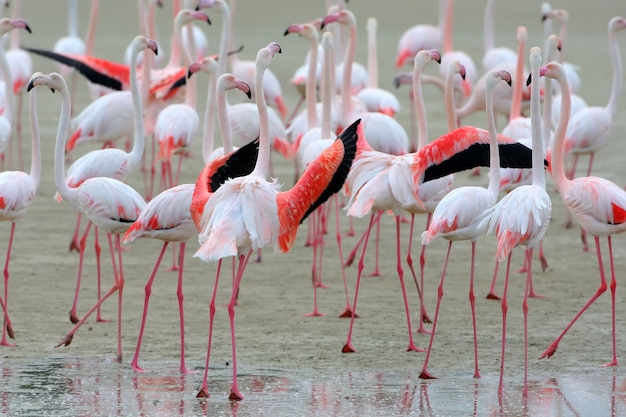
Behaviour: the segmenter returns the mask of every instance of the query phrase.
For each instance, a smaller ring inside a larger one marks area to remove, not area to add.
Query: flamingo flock
[[[246,39],[244,51],[235,51],[235,0],[171,0],[171,10],[162,10],[164,1],[138,0],[140,24],[120,48],[120,60],[100,58],[91,38],[87,49],[77,30],[76,1],[69,1],[69,35],[47,47],[29,47],[25,38],[6,51],[0,44],[0,68],[5,85],[0,100],[0,219],[10,223],[1,300],[3,319],[0,346],[14,349],[26,324],[10,318],[17,296],[9,297],[9,269],[14,239],[27,239],[16,231],[16,220],[42,215],[28,210],[47,196],[37,190],[51,164],[57,202],[77,216],[66,262],[76,266],[77,278],[69,320],[74,324],[55,346],[79,345],[79,331],[96,311],[96,322],[106,322],[100,311],[110,297],[117,294],[116,360],[122,363],[129,332],[122,315],[127,283],[141,281],[142,277],[129,277],[123,265],[139,263],[150,238],[162,241],[157,257],[147,256],[143,309],[131,367],[134,372],[146,372],[138,363],[148,325],[148,308],[153,286],[168,248],[180,247],[168,272],[176,271],[180,350],[179,372],[189,375],[189,315],[185,315],[183,279],[193,261],[205,282],[201,291],[208,307],[207,320],[194,316],[193,323],[208,322],[206,353],[198,399],[209,397],[210,368],[223,270],[231,269],[227,308],[232,375],[228,398],[233,402],[244,399],[238,376],[236,317],[240,303],[255,292],[255,262],[274,262],[274,280],[290,279],[296,272],[278,260],[312,250],[313,313],[303,315],[322,321],[317,301],[332,290],[321,279],[339,272],[320,265],[338,261],[346,304],[337,306],[336,319],[345,318],[347,337],[338,355],[356,353],[352,336],[372,318],[358,302],[366,263],[375,263],[373,276],[392,275],[379,266],[380,250],[392,246],[411,351],[421,379],[436,379],[435,341],[445,312],[444,281],[468,280],[475,379],[486,374],[479,367],[481,320],[475,293],[477,264],[498,262],[487,297],[500,303],[502,325],[498,396],[504,396],[508,301],[513,253],[523,253],[526,283],[523,295],[524,397],[529,393],[529,296],[548,303],[559,294],[541,296],[533,291],[533,273],[550,274],[542,243],[558,225],[550,224],[554,206],[563,207],[581,229],[581,257],[588,250],[586,235],[594,237],[600,285],[568,323],[554,316],[551,323],[565,326],[539,358],[552,358],[565,335],[601,295],[611,290],[611,357],[605,366],[618,367],[619,302],[615,299],[619,272],[615,265],[613,236],[626,230],[626,190],[600,172],[602,149],[612,146],[619,115],[623,78],[620,42],[626,19],[617,15],[606,20],[609,60],[594,64],[612,73],[608,105],[579,105],[586,74],[571,73],[576,65],[562,63],[563,52],[576,49],[564,36],[570,13],[545,4],[536,13],[536,22],[520,21],[507,44],[518,44],[515,51],[493,36],[498,10],[494,0],[484,2],[484,56],[453,46],[454,0],[438,0],[438,25],[418,21],[398,38],[396,59],[382,63],[378,50],[383,20],[359,14],[343,1],[320,2],[319,13],[276,29],[275,36]],[[79,312],[78,298],[87,261],[86,240],[93,225],[98,295],[91,308]],[[30,173],[5,169],[16,148],[21,159],[21,95],[28,97],[32,154]],[[453,241],[471,242],[470,272],[450,277],[451,248]],[[102,294],[98,230],[106,232],[113,276],[111,288]],[[395,80],[412,85],[408,103],[380,78],[382,67],[413,69]],[[10,18],[0,18],[0,35],[25,30],[37,37],[17,3]],[[157,39],[155,12],[168,15],[171,40]],[[56,93],[49,117],[38,117],[46,90]],[[368,39],[368,70],[357,62],[357,44]],[[280,45],[288,33],[305,38],[297,52]],[[342,246],[353,239],[355,223],[364,232],[345,261]],[[15,71],[23,53],[35,59],[27,77]],[[41,132],[57,132],[53,155],[47,155]],[[291,109],[284,89],[292,88],[307,105]],[[507,262],[501,297],[495,291],[499,262]],[[477,240],[496,248],[492,256],[479,259]],[[585,177],[577,174],[577,163],[581,155],[590,155]],[[80,78],[101,91],[88,102]],[[542,271],[532,271],[534,247],[539,247]],[[89,37],[93,37],[98,4],[92,1]],[[414,270],[412,250],[417,243],[420,247],[419,274]],[[416,291],[404,279],[404,262],[409,267]],[[427,117],[437,106],[443,114],[435,124]],[[393,245],[386,232],[388,215],[393,219]],[[305,64],[289,82],[288,77],[306,53]],[[425,227],[415,232],[415,216],[424,215]],[[132,147],[118,148],[121,137],[132,137]],[[305,243],[297,234],[302,223],[309,227]],[[448,242],[442,254],[435,250],[438,237]],[[221,35],[209,25],[211,18],[221,21]],[[560,23],[560,34],[550,33],[551,20]],[[275,258],[260,258],[261,250],[278,252]],[[326,237],[334,226],[337,248]],[[208,73],[208,90],[199,87],[206,80],[196,72]],[[603,257],[608,255],[610,280],[606,277]],[[125,46],[129,52],[129,64],[121,63]],[[154,190],[158,161],[161,169],[158,187]],[[533,33],[530,28],[544,24],[545,32]],[[525,176],[525,183],[509,179],[508,175]],[[80,239],[81,218],[89,221]],[[436,305],[432,319],[426,310],[429,304]],[[188,247],[193,247],[193,260],[185,259]],[[419,304],[417,323],[410,309]],[[70,232],[58,221],[59,234]],[[359,252],[356,271],[349,268]],[[256,50],[255,59],[240,56]],[[506,116],[508,124],[499,123],[498,116]],[[609,247],[603,253],[601,237]],[[600,174],[591,177],[592,165]]]

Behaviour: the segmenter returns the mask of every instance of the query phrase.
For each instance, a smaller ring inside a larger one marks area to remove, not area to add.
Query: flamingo
[[[567,28],[569,20],[569,13],[564,9],[553,9],[548,5],[545,10],[542,10],[542,22],[553,20],[559,23],[560,25],[559,37],[562,43],[566,43]],[[568,82],[570,86],[570,91],[575,94],[580,91],[581,84],[581,80],[578,74],[579,69],[576,65],[564,61],[564,54],[561,47],[561,52],[558,58],[558,62],[564,66],[568,78]]]
[[[9,66],[8,58],[3,45],[0,43],[0,67],[4,82],[4,108],[0,120],[0,150],[2,162],[4,162],[4,153],[8,146],[13,133],[13,129],[15,105],[15,101],[16,88],[13,79],[12,71]],[[16,18],[4,18],[0,27],[0,37],[16,29],[23,29],[30,33],[32,31],[25,20]]]
[[[110,148],[94,150],[77,159],[68,169],[65,176],[68,187],[73,188],[80,186],[87,179],[97,177],[109,177],[125,182],[130,174],[136,169],[143,157],[145,142],[143,111],[137,79],[136,68],[136,61],[139,52],[147,49],[156,54],[158,53],[158,44],[153,40],[138,34],[131,42],[133,54],[133,59],[131,65],[131,109],[133,117],[134,139],[133,147],[130,152],[115,148]],[[78,210],[75,230],[70,245],[70,251],[75,250],[79,252],[79,263],[77,281],[74,299],[70,313],[70,320],[75,324],[79,320],[76,311],[82,275],[82,271],[86,241],[91,227],[91,222],[86,226],[83,236],[79,239],[79,232],[82,215]],[[97,237],[98,232],[97,227],[95,231],[96,240],[95,244],[98,272],[98,290],[100,287],[100,249]],[[57,202],[63,201],[59,192],[55,196]],[[103,321],[98,310],[97,321]],[[102,97],[108,97],[117,93],[112,93]],[[119,92],[116,94],[123,94],[126,92]]]
[[[38,72],[33,75],[28,86],[28,92],[34,88],[44,86],[60,93],[62,97],[61,114],[57,133],[55,149],[55,184],[60,194],[74,209],[79,211],[98,227],[107,233],[114,275],[114,284],[67,334],[57,346],[70,344],[75,333],[95,310],[108,298],[118,291],[118,327],[117,360],[121,362],[122,354],[121,334],[122,324],[122,299],[124,280],[120,235],[126,232],[131,223],[135,221],[146,204],[141,196],[131,187],[116,179],[105,177],[96,177],[85,180],[82,184],[72,189],[66,184],[64,161],[64,148],[69,129],[70,101],[67,85],[63,77],[55,72],[44,74]],[[119,270],[116,264],[114,247],[112,236],[114,234],[118,251]]]
[[[156,122],[154,132],[155,139],[159,147],[157,158],[161,160],[161,175],[162,185],[167,188],[178,183],[184,150],[190,145],[197,131],[199,123],[199,116],[196,109],[196,99],[197,93],[196,89],[195,78],[187,80],[185,92],[185,103],[172,103],[159,112]],[[175,38],[178,43],[178,47],[183,51],[184,59],[187,66],[192,64],[190,54],[181,39],[183,28],[195,20],[201,20],[210,23],[208,16],[202,11],[191,11],[183,8],[177,15],[175,21]],[[172,177],[171,164],[172,154],[180,154],[176,175]]]
[[[232,255],[238,258],[237,274],[232,286],[233,291],[228,306],[232,341],[233,377],[229,398],[234,401],[243,399],[238,387],[234,320],[236,291],[239,287],[246,264],[253,250],[270,245],[276,245],[284,252],[288,251],[294,243],[299,223],[311,212],[342,187],[355,153],[356,130],[360,121],[355,122],[342,136],[342,140],[337,140],[304,172],[302,177],[290,191],[281,192],[276,181],[268,181],[270,148],[267,106],[263,92],[263,76],[274,55],[282,50],[277,43],[272,42],[257,52],[255,89],[261,126],[259,153],[254,169],[249,175],[230,179],[217,189],[204,208],[201,220],[203,227],[199,235],[201,246],[194,256],[206,262],[215,262]],[[218,277],[216,276],[213,293],[210,303],[210,317],[207,356],[203,384],[196,397],[208,397],[207,383]]]
[[[589,161],[586,175],[590,177],[596,151],[605,145],[609,139],[612,126],[619,102],[623,80],[622,60],[617,41],[617,32],[626,28],[626,19],[617,16],[610,19],[608,26],[608,38],[613,70],[613,76],[610,96],[606,106],[591,106],[580,110],[569,119],[565,142],[566,152],[572,155],[572,165],[568,174],[570,179],[574,177],[579,155],[589,155]],[[584,228],[580,231],[583,242],[583,248],[585,252],[589,251]]]
[[[429,245],[435,238],[443,237],[448,243],[437,294],[437,302],[428,349],[419,377],[423,379],[436,378],[428,369],[429,362],[436,330],[441,302],[444,294],[443,287],[450,253],[453,242],[467,240],[471,241],[471,254],[469,296],[471,310],[474,342],[474,355],[475,359],[474,378],[480,378],[480,374],[478,362],[478,343],[477,338],[474,287],[474,274],[475,256],[477,239],[483,234],[485,228],[479,226],[485,210],[496,203],[499,190],[499,173],[500,159],[493,107],[493,90],[502,80],[511,86],[511,77],[509,73],[503,70],[493,70],[488,73],[486,81],[487,120],[488,132],[481,131],[489,137],[490,150],[489,173],[489,183],[487,188],[475,186],[466,186],[455,188],[443,197],[433,212],[430,224],[426,231],[422,233],[422,245]]]
[[[444,23],[446,0],[438,0],[438,22],[437,26],[426,24],[417,24],[405,30],[398,41],[397,48],[397,53],[395,63],[396,68],[400,68],[406,63],[411,63],[411,59],[421,50],[440,49],[442,46],[442,28]]]
[[[4,321],[0,346],[16,346],[7,341],[7,337],[14,339],[11,322],[7,312],[8,302],[9,265],[17,221],[27,214],[35,198],[41,177],[41,152],[39,126],[37,114],[36,94],[32,94],[29,98],[30,108],[31,142],[32,140],[30,173],[19,171],[4,171],[0,173],[0,221],[11,221],[11,225],[4,268],[4,296],[2,304]],[[13,25],[9,19],[1,19],[0,24],[0,32],[4,31],[6,25]]]
[[[487,0],[485,6],[483,20],[483,37],[484,53],[482,61],[483,71],[487,73],[494,68],[499,67],[506,62],[512,63],[516,62],[518,54],[510,48],[504,47],[495,47],[494,24],[494,17],[496,0]]]
[[[592,176],[580,177],[569,179],[565,172],[564,167],[565,142],[569,121],[570,108],[569,89],[564,69],[559,63],[551,62],[540,68],[540,76],[549,77],[559,83],[562,94],[561,112],[558,125],[553,138],[551,173],[556,188],[570,214],[574,217],[585,231],[594,237],[598,262],[600,279],[600,285],[595,293],[585,304],[558,336],[541,355],[540,359],[553,356],[557,349],[560,342],[570,328],[594,301],[607,290],[607,286],[600,245],[600,237],[607,237],[608,249],[611,272],[611,281],[609,285],[611,290],[612,334],[612,360],[605,366],[618,366],[616,351],[615,302],[616,280],[613,260],[612,235],[626,231],[626,192],[623,188],[604,178]]]
[[[489,226],[486,234],[495,234],[497,239],[496,259],[501,262],[507,259],[507,270],[501,304],[502,308],[502,346],[500,366],[500,379],[498,391],[499,395],[503,395],[504,366],[506,339],[506,317],[508,309],[507,296],[511,255],[514,247],[525,246],[526,272],[526,286],[523,299],[524,333],[524,383],[523,396],[528,396],[528,298],[531,292],[532,274],[532,259],[534,247],[539,244],[546,232],[550,221],[552,206],[550,197],[546,191],[541,117],[539,71],[542,61],[542,49],[534,46],[530,51],[531,77],[538,81],[531,86],[531,108],[533,163],[532,172],[532,184],[519,186],[510,192],[496,204],[485,212],[479,227]]]

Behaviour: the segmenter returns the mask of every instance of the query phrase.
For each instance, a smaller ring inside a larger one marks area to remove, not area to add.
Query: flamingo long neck
[[[321,133],[321,138],[326,139],[331,137],[331,112],[332,90],[335,87],[332,79],[332,73],[334,72],[333,59],[333,45],[332,34],[331,32],[327,32],[324,37],[323,42],[324,53],[323,70],[321,81],[321,86],[322,94],[321,98],[322,102]]]
[[[20,39],[20,33],[17,31],[12,31],[10,37],[10,49],[19,49]],[[12,8],[12,12],[11,15],[13,19],[21,18],[21,4],[20,0],[14,0]]]
[[[66,140],[68,136],[70,120],[70,98],[66,87],[60,90],[62,98],[61,112],[58,124],[55,146],[54,167],[55,181],[55,185],[59,193],[65,201],[70,202],[75,201],[78,195],[77,189],[69,187],[66,182],[65,165],[65,148]]]
[[[129,163],[131,172],[139,164],[143,156],[145,145],[145,137],[143,113],[143,106],[142,97],[137,78],[137,62],[140,49],[134,46],[132,53],[130,65],[130,74],[131,92],[133,105],[134,127],[134,137],[133,146],[129,156]],[[144,52],[144,58],[149,55],[147,48]],[[147,65],[145,62],[143,66]],[[144,81],[142,80],[142,85]]]
[[[176,21],[177,21],[176,17],[181,7],[179,0],[173,0],[173,6],[174,26],[171,41],[171,50],[169,59],[167,65],[168,68],[172,68],[177,67],[181,65],[182,53],[180,47],[182,40],[179,40],[179,30]]]
[[[85,54],[88,56],[93,56],[94,51],[95,35],[97,24],[98,11],[99,5],[98,0],[92,0],[91,4],[91,8],[89,20],[85,37]]]
[[[219,127],[222,139],[222,143],[224,155],[231,153],[234,150],[233,145],[231,128],[227,109],[226,88],[220,83],[218,83],[217,110],[218,111]]]
[[[447,0],[446,4],[445,13],[445,29],[443,32],[443,53],[449,52],[453,50],[453,29],[454,7],[454,0]]]
[[[611,91],[608,103],[606,107],[610,112],[611,116],[614,117],[617,110],[619,99],[621,93],[623,80],[622,79],[623,69],[621,56],[617,40],[617,35],[615,31],[611,30],[609,32],[609,46],[613,69],[613,74]]]
[[[451,71],[449,70],[446,76],[445,89],[445,106],[447,119],[448,131],[452,131],[458,127],[457,118],[457,111],[455,103],[454,90],[454,78],[457,73],[456,71]]]
[[[561,91],[561,104],[560,115],[553,139],[552,160],[552,176],[557,190],[569,181],[565,175],[563,162],[565,138],[567,127],[569,122],[571,107],[571,100],[570,89],[563,70],[561,70],[556,80],[559,83]]]
[[[524,79],[523,75],[524,71],[524,57],[526,45],[527,33],[526,28],[522,26],[518,27],[517,40],[517,55],[515,81],[513,88],[509,118],[510,121],[521,116],[521,112],[522,92]]]
[[[543,38],[546,42],[548,38],[552,33],[552,23],[551,19],[547,18],[543,20]],[[542,17],[551,10],[551,6],[548,2],[544,2],[541,6]],[[543,62],[550,62],[548,59],[548,51],[544,49],[544,57]]]
[[[5,95],[4,111],[2,115],[7,121],[12,125],[13,116],[15,107],[14,98],[13,81],[5,51],[4,46],[2,42],[0,42],[0,67],[4,81]],[[4,35],[5,34],[0,34],[0,40]]]
[[[266,179],[269,175],[270,151],[269,124],[269,114],[263,88],[263,77],[267,66],[256,63],[255,88],[255,94],[259,117],[260,126],[259,141],[259,151],[256,163],[252,175],[256,175]]]
[[[347,126],[352,121],[353,115],[351,80],[352,76],[352,66],[354,61],[357,37],[357,31],[356,22],[353,20],[349,25],[349,34],[348,45],[345,54],[341,91],[341,95],[344,123]]]
[[[217,90],[217,79],[215,71],[210,71],[209,74],[208,92],[204,118],[203,129],[202,154],[204,163],[208,164],[210,160],[210,156],[214,149],[214,132],[216,107],[219,106],[218,101],[220,99]]]
[[[221,13],[222,17],[222,25],[218,61],[218,71],[217,76],[226,73],[226,68],[228,56],[227,55],[230,41],[231,25],[231,13],[228,4],[222,0],[216,0],[217,8]]]
[[[318,122],[316,104],[316,83],[317,73],[318,51],[318,35],[316,31],[314,36],[309,39],[310,45],[310,51],[308,71],[307,76],[305,98],[306,98],[307,118],[308,129],[311,129],[317,126]]]
[[[539,72],[540,61],[533,64],[531,69],[532,73],[532,80],[537,80],[537,82],[531,83],[531,102],[530,107],[532,147],[532,184],[541,188],[546,189],[545,171],[543,162],[544,160],[544,144],[542,132],[541,114],[540,93],[541,86]]]
[[[235,38],[234,34],[235,26],[234,22],[235,18],[235,14],[237,1],[235,0],[230,0],[229,4],[230,10],[230,15],[228,27],[229,27],[228,44],[228,49],[234,50],[235,42]],[[228,56],[228,61],[230,65],[231,69],[236,65],[239,60],[238,54],[235,53]]]
[[[40,134],[37,110],[36,97],[37,89],[33,89],[30,93],[29,101],[31,137],[32,142],[30,176],[36,187],[39,185],[41,177],[41,157]]]
[[[68,0],[68,35],[74,38],[78,37],[78,5],[77,0]]]
[[[490,83],[487,85],[486,96],[486,106],[487,124],[489,133],[490,145],[490,164],[488,189],[494,196],[498,196],[500,185],[500,164],[499,149],[497,139],[497,130],[495,120],[493,101],[493,90],[495,86]]]
[[[544,95],[542,129],[543,145],[544,155],[546,154],[551,144],[552,122],[552,102],[553,100],[552,79],[548,77],[543,77],[544,84],[543,82]],[[555,36],[549,36],[546,45],[544,53],[544,63],[555,61],[557,49],[557,41]]]
[[[446,0],[439,0],[438,5],[438,21],[437,26],[439,29],[441,33],[443,33],[445,24],[446,14],[445,16],[446,8]]]
[[[561,24],[560,28],[559,37],[561,41],[562,47],[559,56],[559,63],[563,64],[564,60],[564,56],[563,45],[566,45],[567,25],[567,20],[564,20],[560,22]]]
[[[495,48],[494,29],[494,16],[495,0],[487,0],[484,11],[484,23],[483,36],[484,50],[485,54]]]
[[[412,89],[413,95],[413,103],[412,110],[417,120],[418,130],[417,147],[417,151],[427,144],[429,140],[428,135],[428,127],[425,106],[422,91],[421,78],[424,64],[414,66]]]
[[[368,73],[368,87],[373,88],[378,88],[378,69],[377,46],[377,20],[374,18],[370,18],[367,23],[368,35],[368,61],[367,65]]]
[[[187,27],[191,27],[191,24],[181,25],[177,18],[175,36],[175,40],[181,53],[182,51],[183,62],[186,67],[190,66],[192,64],[192,60],[189,49],[186,46],[183,41],[183,30]],[[195,77],[191,77],[186,80],[185,95],[185,103],[191,107],[195,108],[197,100],[196,81]],[[192,34],[190,38],[194,38]]]

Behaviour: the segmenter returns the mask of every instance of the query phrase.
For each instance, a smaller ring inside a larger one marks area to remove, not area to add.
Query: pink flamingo
[[[441,49],[442,45],[442,28],[444,23],[446,0],[438,0],[438,26],[427,24],[417,24],[405,30],[398,41],[397,48],[397,53],[395,63],[396,68],[400,68],[406,63],[411,63],[411,60],[420,50]]]
[[[609,47],[613,69],[613,80],[609,100],[606,106],[592,106],[584,108],[577,112],[570,118],[566,133],[565,145],[566,153],[571,154],[573,159],[568,175],[570,179],[574,177],[579,155],[589,155],[589,161],[586,175],[590,176],[596,151],[603,147],[609,139],[613,121],[618,106],[623,80],[622,63],[616,36],[617,32],[626,28],[626,19],[619,17],[614,17],[609,21],[608,28]],[[584,228],[580,231],[583,244],[583,249],[586,253],[589,249]]]
[[[562,95],[561,112],[553,140],[551,172],[553,180],[559,194],[568,210],[586,232],[594,236],[600,276],[600,285],[595,294],[590,298],[559,335],[541,355],[540,358],[551,357],[556,351],[561,340],[574,323],[595,300],[607,290],[607,284],[603,264],[600,245],[600,237],[607,237],[611,274],[611,281],[609,285],[611,290],[612,318],[612,347],[613,351],[612,360],[605,366],[617,366],[616,345],[615,310],[615,302],[616,280],[613,259],[611,235],[626,231],[626,193],[623,188],[610,181],[600,177],[589,176],[570,179],[565,173],[563,161],[565,150],[566,133],[568,128],[570,109],[569,90],[564,69],[561,65],[555,62],[551,62],[540,68],[540,75],[554,79],[560,84]]]
[[[239,261],[230,301],[228,305],[232,341],[233,377],[229,398],[234,401],[243,399],[238,387],[234,321],[236,290],[239,286],[247,262],[253,250],[270,245],[276,245],[284,252],[288,251],[294,243],[299,223],[330,196],[340,189],[354,157],[357,122],[346,132],[342,140],[337,140],[314,164],[310,165],[296,185],[290,191],[280,192],[276,181],[268,181],[270,148],[267,109],[262,88],[263,75],[274,55],[280,51],[280,46],[272,41],[268,46],[259,50],[256,61],[256,95],[261,124],[259,156],[252,172],[247,176],[230,179],[217,189],[204,208],[201,220],[204,226],[199,236],[201,246],[194,256],[206,262],[219,261],[225,257],[236,256]],[[197,397],[208,397],[207,382],[211,345],[216,293],[219,280],[216,275],[213,294],[210,303],[209,339],[203,383]]]
[[[471,244],[471,254],[469,296],[472,318],[475,363],[474,372],[474,378],[480,378],[478,362],[478,349],[476,323],[474,287],[474,274],[475,256],[477,239],[484,233],[485,227],[479,227],[484,211],[496,203],[499,190],[499,174],[500,158],[493,106],[493,91],[498,83],[502,80],[511,85],[511,77],[509,72],[492,70],[488,73],[486,84],[487,117],[488,131],[472,127],[474,134],[486,135],[489,139],[490,148],[489,165],[489,183],[487,188],[474,186],[466,186],[455,188],[443,197],[435,209],[428,229],[422,233],[422,244],[427,245],[437,238],[441,237],[448,240],[448,244],[437,294],[437,301],[429,345],[419,378],[425,379],[436,378],[427,370],[436,330],[441,302],[444,294],[443,287],[451,248],[454,241],[470,240]],[[464,126],[450,133],[454,133],[462,129],[471,129]]]
[[[519,186],[510,192],[496,204],[485,212],[480,227],[489,224],[488,234],[495,234],[497,239],[496,259],[501,262],[507,259],[507,266],[502,301],[502,346],[500,366],[500,379],[498,391],[499,395],[503,395],[504,366],[506,339],[506,317],[508,309],[507,298],[511,255],[514,248],[518,246],[525,246],[526,272],[526,286],[522,305],[524,318],[524,384],[523,395],[528,396],[528,298],[531,294],[532,272],[532,259],[534,247],[540,243],[549,225],[552,207],[550,197],[546,191],[545,170],[543,164],[544,157],[541,119],[539,71],[542,59],[542,52],[540,48],[534,46],[530,51],[531,77],[538,81],[532,84],[531,95],[532,145],[533,152],[532,184]]]
[[[13,128],[14,120],[16,87],[12,77],[13,77],[5,50],[3,45],[0,45],[0,67],[4,81],[4,106],[0,120],[0,147],[2,166],[4,169],[4,155],[13,134]],[[22,29],[31,33],[31,30],[25,20],[15,18],[11,19],[5,18],[0,26],[0,36],[10,32],[14,29]]]
[[[10,339],[14,338],[10,319],[7,312],[8,300],[9,265],[17,221],[27,213],[36,195],[41,176],[41,153],[39,127],[36,104],[36,95],[32,94],[30,98],[31,138],[32,142],[31,155],[31,165],[29,174],[22,171],[3,171],[0,175],[0,221],[11,221],[11,226],[4,268],[4,297],[2,305],[4,313],[4,322],[0,346],[16,346],[6,341],[7,333]],[[5,31],[5,26],[20,26],[21,22],[16,22],[9,19],[1,19],[0,24],[0,32]]]
[[[199,123],[199,118],[196,108],[197,95],[195,78],[188,78],[186,84],[184,103],[172,103],[159,112],[156,121],[154,135],[159,147],[157,158],[161,160],[161,178],[163,187],[168,188],[178,183],[182,161],[184,151],[191,143],[197,131]],[[175,21],[175,31],[174,35],[179,47],[183,51],[184,61],[187,66],[192,64],[189,52],[182,42],[182,32],[184,27],[195,20],[202,20],[210,23],[208,16],[204,12],[182,9],[177,15]],[[173,154],[180,154],[176,175],[172,177],[171,160]]]
[[[492,69],[499,67],[506,62],[512,63],[516,62],[518,54],[510,48],[504,47],[495,47],[494,24],[494,17],[496,0],[487,0],[485,5],[483,19],[483,37],[484,53],[482,61],[482,65],[484,73],[488,73]]]
[[[68,169],[65,176],[68,187],[73,188],[80,186],[87,179],[97,177],[110,177],[124,182],[139,164],[143,156],[145,145],[145,140],[143,114],[143,106],[141,101],[136,72],[136,61],[139,52],[148,49],[157,55],[158,47],[155,41],[140,35],[135,37],[131,43],[133,52],[133,59],[131,63],[131,89],[130,96],[131,106],[130,110],[133,117],[134,141],[132,150],[128,152],[117,148],[108,148],[91,151],[75,161]],[[79,321],[76,311],[82,275],[82,271],[86,241],[91,227],[91,221],[86,227],[80,240],[79,235],[80,224],[82,215],[78,210],[75,231],[70,246],[70,250],[77,250],[79,254],[79,263],[77,281],[73,304],[70,313],[70,319],[74,324]],[[95,231],[95,240],[96,262],[98,269],[98,299],[100,296],[100,247],[98,241],[98,230],[96,226]],[[55,197],[58,202],[62,201],[62,197],[58,191]],[[126,92],[115,92],[102,97],[108,97]],[[100,309],[97,311],[97,321],[103,321],[100,315]]]
[[[81,185],[75,188],[68,187],[65,176],[64,163],[64,148],[69,128],[70,102],[69,93],[66,82],[60,74],[54,72],[47,74],[37,73],[33,75],[28,87],[29,92],[34,87],[45,86],[54,91],[58,91],[62,96],[61,114],[57,134],[55,149],[55,184],[60,194],[74,209],[79,211],[86,216],[98,227],[107,233],[114,275],[114,284],[67,334],[57,346],[70,344],[75,333],[94,311],[111,295],[118,291],[118,328],[117,359],[121,362],[122,354],[121,336],[122,316],[122,298],[124,282],[124,278],[120,237],[136,219],[145,205],[144,200],[134,189],[120,181],[105,177],[96,177],[85,180]],[[116,264],[115,253],[112,235],[115,235],[116,245],[118,252],[119,270]]]
[[[567,29],[569,20],[569,13],[564,9],[552,9],[548,3],[544,11],[542,8],[542,22],[549,28],[546,28],[546,34],[551,25],[549,23],[553,20],[560,24],[560,30],[558,35],[561,43],[567,43],[566,40]],[[565,62],[562,47],[557,61],[563,65],[567,75],[569,86],[570,84],[570,91],[575,94],[580,91],[581,84],[581,80],[578,74],[578,67],[570,62]],[[574,106],[574,101],[572,103]]]

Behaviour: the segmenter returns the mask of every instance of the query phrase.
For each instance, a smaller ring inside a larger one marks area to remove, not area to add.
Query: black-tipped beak
[[[532,78],[532,73],[530,74],[529,75],[526,82],[526,86],[529,86],[531,84]]]
[[[29,34],[32,34],[32,32],[29,26],[28,25],[27,23],[24,28]]]

